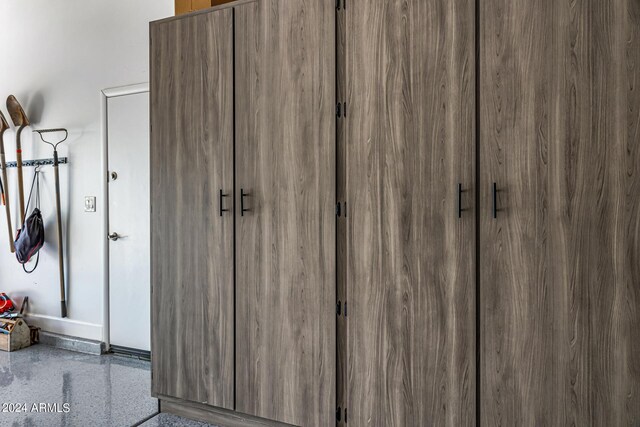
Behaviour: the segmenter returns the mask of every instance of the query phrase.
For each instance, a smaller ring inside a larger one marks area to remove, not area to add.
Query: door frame
[[[101,131],[101,160],[102,198],[104,205],[102,217],[102,230],[103,242],[102,247],[103,255],[103,290],[102,319],[103,325],[102,340],[105,345],[105,351],[111,350],[110,339],[109,294],[110,294],[109,271],[109,242],[107,238],[109,231],[109,191],[108,186],[109,182],[108,173],[108,100],[111,98],[126,96],[149,92],[149,82],[107,88],[100,91]]]

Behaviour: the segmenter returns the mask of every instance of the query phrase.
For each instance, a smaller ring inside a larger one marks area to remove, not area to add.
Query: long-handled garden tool
[[[60,193],[60,184],[58,166],[59,164],[57,148],[60,144],[66,140],[68,136],[68,131],[65,129],[48,129],[46,130],[33,130],[39,134],[42,141],[52,146],[53,148],[53,164],[55,184],[57,221],[59,265],[60,290],[61,304],[61,317],[66,318],[67,314],[64,267],[63,248],[63,238]],[[55,143],[53,143],[44,139],[43,134],[50,133],[59,133],[63,132],[65,135],[63,139]]]
[[[2,202],[5,206],[7,221],[9,243],[11,253],[15,252],[13,231],[12,227],[10,203],[8,191],[9,186],[7,176],[5,152],[3,137],[5,131],[9,129],[9,125],[1,111],[0,114],[0,166],[2,170]]]
[[[7,108],[16,129],[16,155],[18,180],[19,202],[21,224],[23,224],[25,219],[25,211],[24,188],[22,164],[21,134],[24,128],[30,125],[30,123],[23,109],[15,97],[16,96],[11,95],[7,99]]]

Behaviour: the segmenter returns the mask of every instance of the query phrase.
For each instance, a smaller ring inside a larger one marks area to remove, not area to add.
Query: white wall
[[[34,128],[65,127],[69,129],[69,138],[60,155],[69,157],[70,165],[60,166],[63,212],[67,241],[66,255],[68,278],[68,319],[59,319],[59,297],[56,243],[54,184],[51,166],[43,169],[41,186],[43,211],[47,235],[38,270],[32,275],[26,275],[9,250],[4,207],[0,211],[0,290],[19,300],[26,294],[30,300],[31,322],[54,332],[102,340],[103,274],[103,250],[102,219],[104,204],[102,193],[100,123],[100,89],[148,81],[148,22],[173,14],[173,0],[3,0],[0,4],[0,45],[3,51],[0,66],[0,107],[10,123],[4,100],[13,93],[25,108]],[[23,134],[24,159],[51,157],[51,149],[32,136],[29,127]],[[16,173],[10,168],[9,182],[12,202],[14,229],[18,225]],[[15,132],[7,131],[4,139],[8,160],[15,160]],[[97,196],[97,213],[84,213],[84,196]],[[26,193],[31,181],[33,168],[27,168],[25,176]]]

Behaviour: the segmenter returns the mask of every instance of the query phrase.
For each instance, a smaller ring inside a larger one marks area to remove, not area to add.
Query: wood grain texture
[[[236,62],[236,186],[247,191],[246,206],[250,211],[243,216],[237,213],[236,274],[237,342],[236,361],[237,411],[300,426],[327,426],[335,421],[335,321],[335,147],[335,28],[334,3],[325,1],[265,0],[235,8]]]
[[[475,149],[474,62],[474,2],[466,0],[391,0],[382,2],[351,0],[347,3],[347,136],[348,250],[348,426],[384,426],[473,425],[475,421],[475,209],[473,205]],[[463,183],[465,212],[460,220],[457,213],[458,183]]]
[[[481,229],[481,351],[482,425],[556,426],[561,425],[627,426],[640,424],[640,264],[640,174],[639,124],[640,2],[633,0],[556,2],[551,0],[525,1],[492,0],[481,3],[481,151],[483,206]],[[498,220],[491,217],[491,182],[497,182],[500,189]]]
[[[230,195],[233,190],[233,13],[230,9],[179,20],[151,25],[151,178],[152,347],[153,393],[232,409],[234,402],[233,211],[219,217],[219,189]],[[233,209],[233,196],[224,200],[225,208]]]

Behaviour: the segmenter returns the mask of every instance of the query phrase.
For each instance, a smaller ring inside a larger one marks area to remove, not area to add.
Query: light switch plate
[[[85,205],[84,203],[85,208],[85,212],[96,212],[96,197],[94,196],[86,196],[85,199]]]

